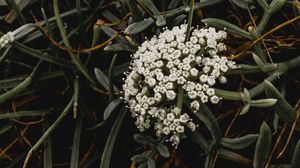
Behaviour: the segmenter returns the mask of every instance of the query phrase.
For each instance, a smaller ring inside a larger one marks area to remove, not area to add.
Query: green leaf
[[[15,118],[23,117],[40,116],[50,113],[57,110],[58,109],[50,108],[48,109],[39,110],[27,111],[20,111],[8,113],[0,114],[0,119]]]
[[[173,27],[178,25],[184,21],[186,19],[187,15],[186,14],[182,14],[178,16],[177,15],[174,19],[173,18],[171,22],[170,20],[170,23],[167,24],[171,26],[169,27]]]
[[[293,156],[292,157],[291,168],[299,168],[300,166],[300,140],[298,140],[298,142],[294,150]]]
[[[124,2],[127,6],[132,14],[134,21],[138,21],[143,20],[143,16],[142,13],[138,7],[136,2],[134,1],[136,0],[124,0]]]
[[[216,118],[215,117],[208,107],[204,104],[201,104],[200,107],[200,109],[194,113],[197,118],[201,121],[203,122],[210,132],[214,140],[214,142],[218,142],[221,137],[222,133]]]
[[[258,66],[259,68],[260,66],[261,70],[264,65],[263,61],[254,53],[252,55],[255,62]]]
[[[239,100],[243,99],[241,97],[241,92],[237,92],[224,90],[220,89],[214,88],[217,96],[219,96],[223,98],[223,99],[230,100]]]
[[[274,105],[277,101],[277,99],[269,98],[268,99],[252,100],[251,99],[251,103],[250,101],[251,106],[256,107],[270,107]]]
[[[27,154],[27,155],[23,164],[23,167],[27,167],[29,160],[31,156],[40,146],[49,136],[58,126],[61,122],[66,116],[68,112],[71,108],[73,104],[74,98],[73,96],[70,101],[66,107],[65,107],[63,111],[50,127],[45,131],[41,137],[33,146],[29,151]]]
[[[249,104],[245,104],[242,109],[239,115],[244,115],[248,113],[250,109],[251,105]]]
[[[106,46],[104,49],[104,51],[115,52],[127,51],[131,52],[135,52],[136,50],[137,49],[132,46],[124,43],[114,43],[116,44],[111,44]]]
[[[272,137],[271,130],[268,125],[264,122],[263,123],[260,128],[260,130],[257,141],[255,149],[254,159],[253,164],[254,168],[264,168],[265,165],[268,159],[271,149],[272,141]]]
[[[134,137],[135,141],[141,144],[145,145],[147,144],[152,145],[152,146],[156,144],[156,142],[152,137],[141,135],[143,134],[135,134]]]
[[[254,142],[255,142],[258,136],[257,134],[249,134],[241,137],[235,138],[229,138],[223,137],[220,142],[221,145],[227,148],[232,149],[242,149],[247,147],[253,143]]]
[[[53,156],[52,152],[52,148],[51,135],[49,135],[45,140],[43,144],[43,150],[44,164],[44,168],[52,168],[53,166],[52,162],[53,164],[52,156]],[[43,132],[45,132],[49,127],[49,121],[47,116],[44,116],[43,121],[44,119],[43,124]]]
[[[232,0],[230,1],[239,7],[243,9],[247,9],[245,10],[250,9],[255,9],[254,2],[253,0]]]
[[[11,129],[12,128],[13,128],[12,124],[10,123],[6,124],[6,125],[1,127],[0,130],[0,135],[4,134],[5,133]]]
[[[149,11],[153,14],[156,19],[156,25],[160,27],[165,25],[166,23],[166,21],[163,15],[160,14],[160,11],[159,11],[151,0],[137,0],[140,4],[141,6],[142,4],[143,8]]]
[[[122,108],[119,113],[119,114],[116,119],[111,129],[111,131],[107,139],[106,144],[103,151],[101,159],[100,168],[109,168],[110,166],[110,160],[112,153],[114,145],[115,142],[120,128],[126,115],[127,111],[127,109],[126,108]]]
[[[101,11],[101,16],[102,14],[105,18],[111,22],[119,22],[120,20],[115,14],[105,8],[102,10]]]
[[[103,87],[108,91],[109,91],[109,86],[110,88],[109,83],[109,77],[108,79],[107,75],[104,74],[103,71],[99,70],[101,69],[95,68],[94,71],[96,78],[98,81],[102,86]],[[119,91],[114,85],[114,91],[117,92]]]
[[[147,158],[146,159],[147,155],[146,157],[144,153],[142,154],[138,154],[130,158],[130,159],[136,163],[146,162]]]
[[[196,131],[193,131],[192,134],[193,139],[197,144],[198,145],[207,153],[209,152],[209,143],[207,139],[200,133]]]
[[[143,31],[155,22],[154,21],[152,18],[149,18],[138,22],[135,22],[131,24],[126,28],[124,32],[126,33],[124,34],[128,34],[131,35],[139,33]]]
[[[156,166],[155,167],[155,162],[152,158],[148,158],[147,161],[147,168],[155,168]]]
[[[109,118],[112,113],[116,108],[122,101],[120,98],[117,98],[111,102],[106,108],[103,114],[103,119],[106,120]]]
[[[202,22],[208,24],[208,25],[219,29],[222,29],[226,28],[226,31],[233,34],[243,37],[244,37],[251,40],[252,39],[249,33],[246,31],[242,29],[237,26],[230,23],[224,20],[213,18],[206,18],[208,19],[203,19]]]
[[[212,168],[213,167],[214,159],[216,155],[217,151],[216,149],[212,149],[208,154],[206,157],[205,161],[204,168]]]
[[[268,10],[267,11],[271,14],[272,14],[279,11],[284,5],[286,2],[286,0],[273,0],[268,7]]]
[[[79,166],[79,162],[80,162],[79,158],[80,148],[80,143],[82,127],[82,122],[83,120],[81,114],[77,119],[77,121],[74,134],[73,138],[73,142],[71,158],[70,163],[70,168],[78,168]]]
[[[54,56],[51,56],[47,54],[34,49],[26,46],[22,44],[17,42],[13,42],[13,47],[22,52],[32,56],[41,60],[47,61],[47,62],[55,64],[65,68],[74,69],[76,68],[69,62]]]
[[[168,158],[170,155],[170,153],[167,146],[161,143],[160,142],[157,146],[157,150],[160,155],[166,158]]]
[[[112,37],[116,35],[117,33],[118,35],[116,39],[118,41],[116,42],[128,44],[128,41],[114,29],[110,27],[106,26],[101,26],[101,30],[110,37]]]
[[[245,88],[242,90],[244,91],[241,95],[243,101],[247,103],[251,101],[251,96],[249,91]]]
[[[280,118],[286,122],[291,125],[295,120],[296,116],[295,112],[293,108],[285,99],[279,91],[275,88],[273,84],[266,80],[265,79],[264,84],[265,92],[267,96],[267,97],[277,99],[277,103],[273,106],[274,110],[279,116]],[[299,132],[300,128],[300,123],[298,120],[297,122],[296,128]]]
[[[252,161],[249,159],[239,154],[232,151],[231,151],[224,149],[223,150],[222,148],[218,150],[220,157],[221,158],[236,162],[244,165],[248,167],[250,167],[252,165]]]

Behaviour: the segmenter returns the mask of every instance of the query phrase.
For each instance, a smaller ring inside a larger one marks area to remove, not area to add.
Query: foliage
[[[299,1],[287,0],[202,0],[194,2],[194,0],[120,0],[114,1],[98,0],[52,0],[0,0],[0,160],[0,167],[6,168],[17,167],[64,167],[81,168],[98,167],[102,168],[115,167],[135,167],[142,168],[167,167],[171,168],[188,167],[253,167],[257,168],[278,167],[299,167],[300,143],[299,137],[300,125],[299,73],[300,58],[299,54],[300,6]],[[144,41],[164,31],[165,27],[170,28],[187,23],[186,37],[190,37],[191,28],[208,26],[228,32],[228,37],[224,42],[228,48],[225,54],[228,60],[234,60],[240,68],[230,70],[224,75],[231,80],[227,85],[215,85],[215,94],[223,99],[219,104],[201,104],[199,109],[194,114],[184,96],[177,98],[181,107],[186,109],[198,126],[196,130],[187,132],[176,150],[163,135],[157,138],[151,129],[141,134],[136,127],[126,104],[122,100],[122,87],[124,75],[129,69],[132,55]]]

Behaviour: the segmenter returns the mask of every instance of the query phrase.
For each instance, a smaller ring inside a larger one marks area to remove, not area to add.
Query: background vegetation
[[[300,2],[295,0],[210,0],[193,1],[183,0],[119,0],[115,1],[101,0],[0,0],[0,37],[9,31],[15,33],[15,41],[0,51],[0,167],[6,168],[19,167],[42,167],[46,168],[59,167],[83,168],[98,167],[102,168],[115,167],[163,167],[167,168],[220,167],[300,167],[299,116],[300,112],[299,85],[299,65],[300,25],[299,17]],[[208,25],[227,30],[229,36],[226,41],[229,57],[237,61],[241,68],[228,73],[231,83],[217,90],[217,94],[223,97],[223,102],[216,106],[202,106],[200,112],[195,115],[199,127],[196,132],[190,132],[176,150],[149,131],[142,136],[136,128],[128,110],[120,98],[123,73],[128,70],[130,56],[145,39],[159,33],[163,27],[172,27],[184,23],[202,26]],[[269,108],[270,98],[277,100],[276,104]]]

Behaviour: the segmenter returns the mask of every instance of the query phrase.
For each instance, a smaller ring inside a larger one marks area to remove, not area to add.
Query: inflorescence
[[[136,52],[132,57],[130,72],[126,72],[127,77],[123,86],[125,100],[128,104],[134,118],[137,119],[135,123],[140,131],[144,131],[153,126],[158,137],[164,134],[170,136],[169,140],[173,146],[177,146],[180,142],[180,137],[183,136],[186,128],[194,131],[197,127],[189,115],[176,106],[179,88],[183,89],[184,93],[184,101],[188,102],[190,107],[194,111],[199,110],[201,103],[211,102],[213,104],[217,104],[221,98],[215,94],[215,90],[211,87],[218,81],[225,84],[228,81],[224,75],[228,70],[237,68],[235,62],[228,60],[226,57],[218,55],[227,48],[222,42],[228,34],[224,31],[216,31],[216,29],[211,27],[193,29],[189,40],[185,41],[185,36],[187,25],[175,26],[172,30],[165,29],[161,34],[143,42]]]

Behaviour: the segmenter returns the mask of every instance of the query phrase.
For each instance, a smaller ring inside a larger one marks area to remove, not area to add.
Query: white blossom
[[[154,127],[157,136],[164,134],[169,136],[169,140],[175,147],[180,143],[180,139],[187,129],[194,131],[197,126],[192,120],[190,116],[181,109],[176,107],[179,88],[182,88],[185,100],[189,103],[188,105],[192,110],[197,111],[200,107],[200,103],[209,103],[216,104],[222,99],[215,94],[213,87],[217,82],[226,83],[227,81],[225,74],[228,70],[238,68],[234,62],[221,55],[226,48],[223,42],[227,34],[223,31],[218,31],[214,28],[210,27],[202,28],[193,28],[191,32],[191,37],[185,41],[187,24],[176,26],[170,30],[166,29],[158,35],[144,41],[138,49],[132,56],[132,61],[130,65],[130,71],[124,74],[128,75],[123,83],[124,99],[127,102],[133,117],[136,119],[136,125],[141,132]]]

